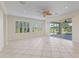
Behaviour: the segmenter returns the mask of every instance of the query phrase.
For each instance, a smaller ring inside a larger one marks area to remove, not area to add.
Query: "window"
[[[21,21],[16,21],[16,33],[24,33],[29,32],[29,22]]]
[[[66,21],[62,23],[62,34],[72,34],[72,21],[69,20],[71,19],[67,20],[68,21],[64,20]]]
[[[33,21],[31,24],[31,31],[34,32],[42,32],[42,22],[37,21]]]

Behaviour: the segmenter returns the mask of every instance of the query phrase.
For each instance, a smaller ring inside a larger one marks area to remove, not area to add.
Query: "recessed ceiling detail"
[[[7,10],[7,14],[10,15],[18,16],[25,17],[33,18],[40,19],[44,19],[45,16],[50,15],[51,17],[55,17],[57,14],[58,16],[63,15],[74,11],[79,10],[79,7],[76,6],[79,6],[79,2],[78,1],[74,2],[76,1],[7,1],[5,2],[4,3]],[[47,11],[45,11],[41,9],[50,9]],[[25,12],[24,13],[24,11],[25,11]],[[52,12],[52,13],[51,14],[51,12]],[[42,14],[42,15],[41,16],[41,14]],[[44,17],[43,18],[43,16],[44,16]]]

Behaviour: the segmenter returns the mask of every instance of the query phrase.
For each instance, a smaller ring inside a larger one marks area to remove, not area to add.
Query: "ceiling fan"
[[[45,17],[53,14],[48,10],[44,10],[42,13],[43,17]]]

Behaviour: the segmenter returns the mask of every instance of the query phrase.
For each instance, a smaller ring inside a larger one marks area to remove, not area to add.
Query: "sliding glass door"
[[[62,34],[64,39],[72,40],[72,22],[70,18],[69,20],[65,20],[62,24]]]
[[[68,21],[66,21],[61,23],[53,22],[50,23],[50,27],[49,31],[51,36],[53,36],[63,38],[68,40],[72,40],[72,22]]]
[[[58,35],[60,32],[60,27],[59,29],[60,25],[60,24],[56,22],[51,22],[50,25],[50,35]]]
[[[50,25],[50,30],[49,28],[50,35],[51,35],[62,38],[69,40],[72,40],[72,22],[71,18],[66,19],[65,21],[61,22],[51,22]]]

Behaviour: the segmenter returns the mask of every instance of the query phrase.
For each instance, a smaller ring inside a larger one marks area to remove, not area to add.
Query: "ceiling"
[[[47,17],[43,17],[42,13],[44,9],[49,9],[53,15],[49,16],[48,17],[53,17],[57,16],[55,17],[62,15],[67,14],[67,13],[75,11],[79,9],[79,2],[77,1],[72,1],[74,2],[70,1],[23,1],[25,2],[21,1],[8,1],[4,2],[7,12],[8,15],[12,15],[17,16],[25,17],[39,19],[43,19],[47,18]]]

